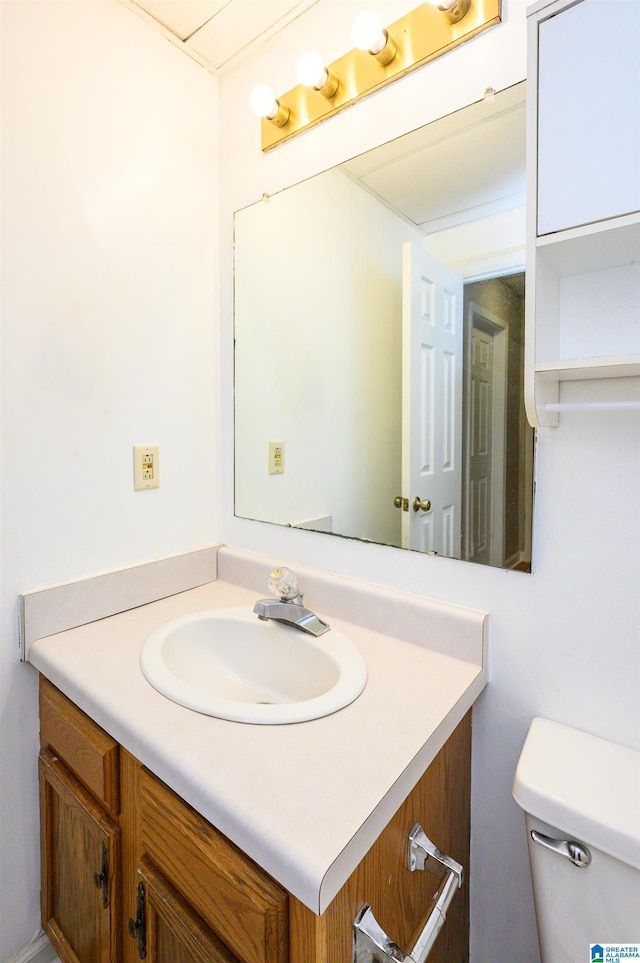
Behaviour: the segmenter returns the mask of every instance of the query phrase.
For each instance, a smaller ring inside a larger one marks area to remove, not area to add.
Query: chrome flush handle
[[[592,858],[590,851],[587,846],[574,840],[561,839],[557,839],[545,835],[535,830],[531,830],[531,837],[534,842],[543,847],[550,850],[567,859],[576,866],[580,868],[585,868],[589,866]]]

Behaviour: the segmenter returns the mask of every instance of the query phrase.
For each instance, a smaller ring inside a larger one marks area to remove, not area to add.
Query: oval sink
[[[154,688],[173,701],[198,712],[228,720],[258,724],[279,724],[305,721],[333,713],[355,700],[366,685],[366,666],[359,652],[346,636],[334,628],[317,638],[282,623],[259,620],[249,607],[198,612],[169,622],[150,635],[141,650],[140,665],[144,675]]]

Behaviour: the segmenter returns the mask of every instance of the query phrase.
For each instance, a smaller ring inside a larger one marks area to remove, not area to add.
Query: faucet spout
[[[303,606],[293,602],[267,598],[256,601],[253,611],[263,621],[272,620],[287,624],[299,630],[317,637],[330,630],[330,626],[309,610]]]

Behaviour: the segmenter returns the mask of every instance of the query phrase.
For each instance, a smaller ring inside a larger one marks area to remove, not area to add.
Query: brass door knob
[[[396,508],[400,508],[404,511],[408,511],[408,499],[404,498],[401,496],[396,496],[393,503]]]
[[[428,499],[420,500],[417,495],[413,501],[412,506],[414,511],[416,512],[420,510],[426,512],[430,511],[431,507],[431,503]]]

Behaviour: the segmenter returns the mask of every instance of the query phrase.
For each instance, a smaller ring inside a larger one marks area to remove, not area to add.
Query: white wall
[[[217,341],[215,324],[217,289],[217,81],[113,0],[42,2],[2,0],[2,414],[3,418],[1,687],[0,960],[8,959],[39,927],[36,673],[17,659],[17,595],[22,590],[209,544],[217,537]],[[132,444],[159,443],[162,483],[158,491],[133,493]]]
[[[486,86],[502,89],[525,77],[525,3],[521,0],[503,0],[503,24],[264,156],[259,151],[259,125],[247,109],[248,94],[257,83],[269,83],[278,94],[295,85],[295,62],[300,52],[313,45],[330,61],[350,48],[349,27],[352,12],[365,4],[331,4],[331,23],[317,6],[221,81],[221,124],[225,147],[221,168],[223,453],[224,477],[223,536],[229,543],[491,611],[490,684],[476,708],[474,730],[472,862],[472,958],[475,963],[503,960],[533,963],[538,960],[522,815],[510,797],[513,772],[531,717],[539,714],[640,749],[640,722],[637,696],[640,686],[638,587],[640,532],[638,418],[637,412],[562,414],[560,427],[539,432],[535,524],[535,572],[531,575],[502,571],[233,518],[232,328],[232,211],[270,193],[481,97]]]
[[[526,212],[524,206],[442,230],[427,236],[426,250],[466,278],[511,273],[525,265],[526,227]]]
[[[238,212],[235,224],[235,272],[240,281],[235,290],[236,381],[235,386],[235,504],[239,515],[282,523],[297,523],[327,515],[332,516],[334,533],[400,545],[400,514],[393,504],[401,482],[402,247],[403,241],[425,237],[339,171],[329,171]],[[267,475],[268,439],[285,441],[285,472],[281,475]]]

